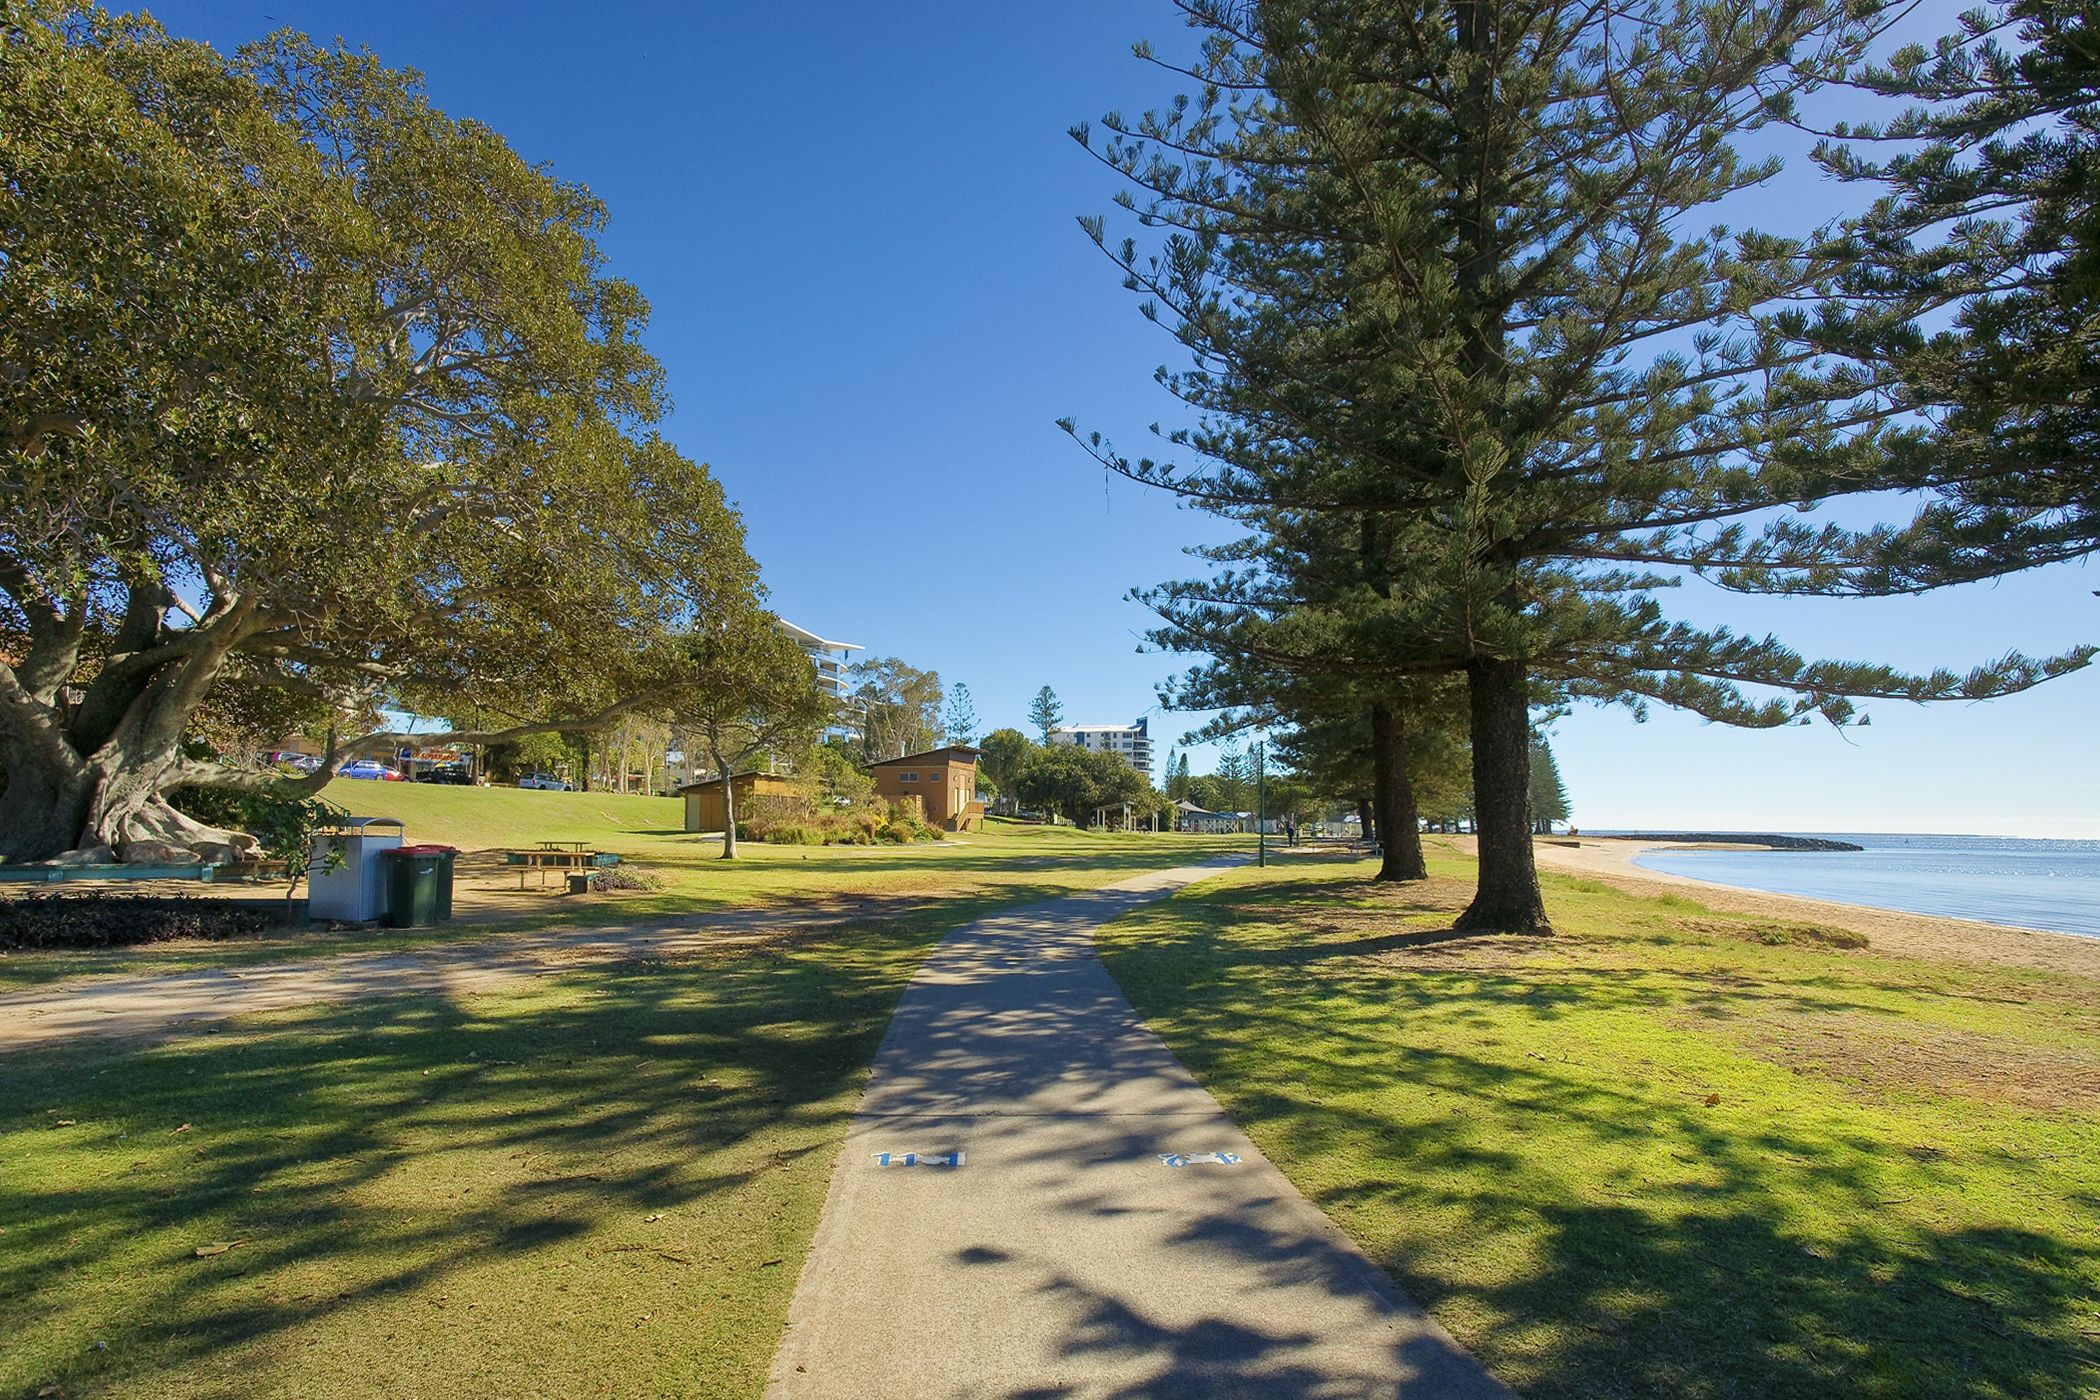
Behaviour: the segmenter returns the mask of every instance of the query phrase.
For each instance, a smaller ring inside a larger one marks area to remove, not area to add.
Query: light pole
[[[1258,739],[1255,751],[1257,775],[1257,811],[1258,867],[1266,867],[1265,764],[1265,742]]]

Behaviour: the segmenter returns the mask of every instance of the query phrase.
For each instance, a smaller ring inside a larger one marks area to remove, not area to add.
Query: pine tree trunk
[[[1475,799],[1474,824],[1479,850],[1478,881],[1475,898],[1453,926],[1461,930],[1551,934],[1537,878],[1530,829],[1529,794],[1529,697],[1525,665],[1514,661],[1476,661],[1467,667]]]
[[[1374,764],[1374,801],[1377,828],[1383,836],[1381,868],[1374,878],[1380,881],[1413,881],[1427,878],[1417,810],[1408,769],[1404,722],[1397,708],[1386,701],[1373,704],[1370,711]]]
[[[1374,811],[1368,798],[1358,798],[1356,804],[1361,838],[1368,842],[1375,842],[1378,838],[1377,826]]]

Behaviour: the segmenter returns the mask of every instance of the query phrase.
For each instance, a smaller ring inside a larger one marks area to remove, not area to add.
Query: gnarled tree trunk
[[[163,796],[188,766],[181,745],[192,714],[224,668],[227,657],[253,624],[253,608],[235,597],[213,608],[194,628],[174,635],[162,621],[170,595],[156,580],[135,580],[106,658],[70,705],[70,683],[80,668],[85,597],[66,610],[44,603],[29,609],[29,647],[17,665],[0,665],[0,862],[216,863],[241,858],[255,847],[254,838],[205,826],[176,811]]]
[[[23,742],[13,734],[6,746],[6,781],[0,792],[0,861],[151,864],[224,863],[245,858],[257,845],[253,837],[208,826],[177,811],[162,795],[183,763],[178,749],[144,750],[129,742],[113,741],[86,758],[51,763],[47,745]]]

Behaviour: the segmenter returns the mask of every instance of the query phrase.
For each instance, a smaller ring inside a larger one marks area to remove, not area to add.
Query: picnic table
[[[520,890],[524,889],[527,873],[538,871],[540,887],[545,888],[547,872],[551,870],[567,873],[614,866],[621,861],[617,853],[591,851],[587,842],[540,841],[532,850],[513,849],[505,852],[506,864],[520,866]]]

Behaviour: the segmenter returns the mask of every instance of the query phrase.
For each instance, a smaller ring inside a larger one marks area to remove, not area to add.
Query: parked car
[[[521,778],[517,783],[518,788],[560,791],[569,791],[569,786],[563,779],[544,773],[534,773]]]
[[[344,778],[396,782],[404,780],[404,776],[399,770],[378,761],[368,759],[351,761],[338,768],[337,775]]]
[[[471,785],[472,779],[465,765],[456,763],[446,763],[425,769],[414,774],[414,781],[434,784]]]
[[[304,774],[316,771],[321,765],[321,759],[313,755],[289,751],[275,751],[260,756],[262,766],[284,768]]]

